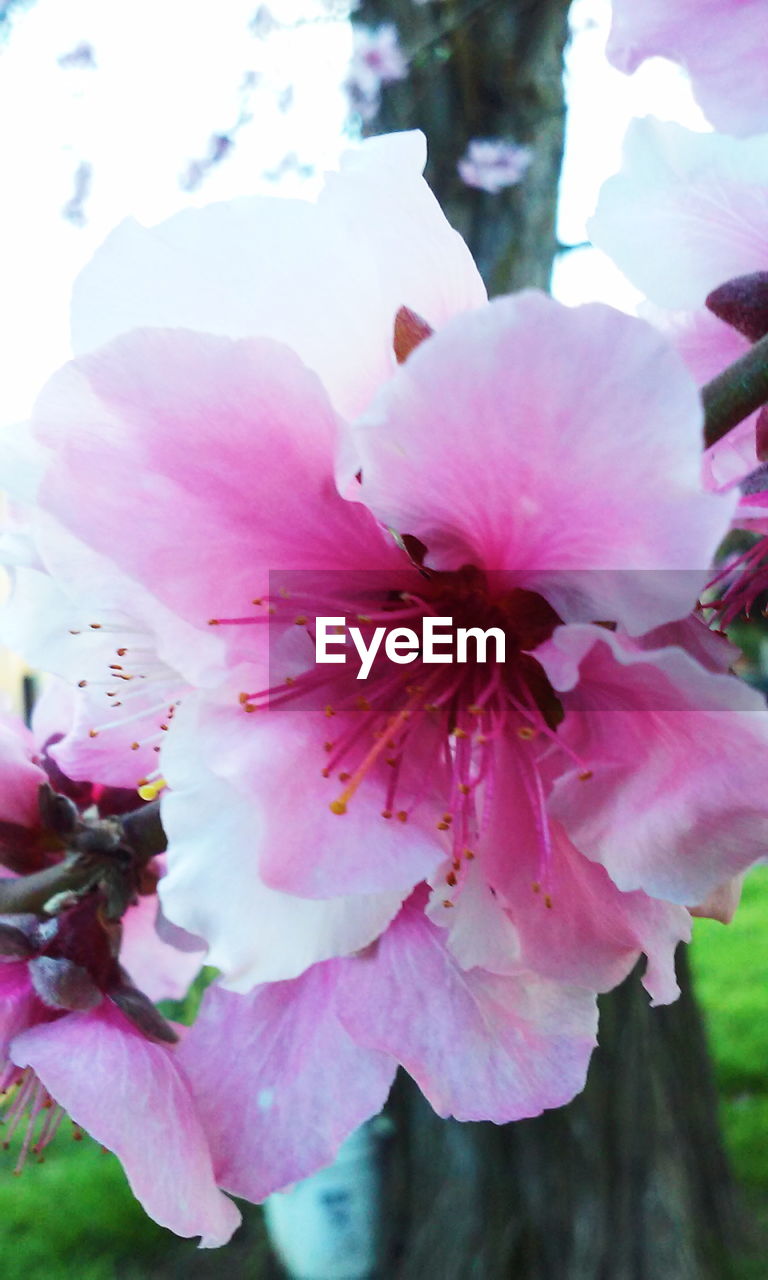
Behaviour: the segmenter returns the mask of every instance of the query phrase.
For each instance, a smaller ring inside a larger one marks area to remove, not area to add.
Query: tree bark
[[[586,1091],[568,1107],[515,1125],[463,1124],[438,1119],[409,1080],[401,1075],[392,1099],[393,1257],[383,1273],[388,1280],[471,1280],[723,1280],[735,1227],[735,1196],[719,1133],[717,1102],[704,1034],[682,950],[678,964],[683,996],[675,1006],[652,1010],[635,974],[601,1002],[600,1046],[594,1057]],[[394,20],[412,64],[408,79],[384,87],[381,110],[368,132],[419,127],[428,135],[428,178],[450,221],[467,239],[492,295],[529,285],[548,288],[556,245],[555,216],[564,134],[563,55],[567,34],[567,0],[500,0],[414,5],[413,0],[366,0],[353,19],[368,24]],[[472,137],[501,137],[533,147],[534,160],[522,183],[494,196],[463,185],[455,167]]]
[[[565,110],[562,80],[569,0],[457,0],[418,5],[411,0],[367,0],[352,17],[363,24],[395,23],[411,63],[408,79],[383,86],[381,110],[367,132],[421,128],[427,135],[429,154],[426,176],[449,220],[466,239],[492,295],[527,286],[548,287],[556,245],[555,224],[558,184],[563,154]],[[521,183],[494,194],[467,187],[458,175],[457,164],[472,138],[498,138],[530,146],[533,160]]]

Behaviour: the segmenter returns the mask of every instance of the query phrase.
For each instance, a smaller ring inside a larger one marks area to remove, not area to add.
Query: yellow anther
[[[358,710],[367,711],[371,710],[370,704],[366,698],[362,696],[356,698],[355,704]]]
[[[137,789],[141,800],[150,801],[154,800],[167,785],[166,781],[162,777],[152,782],[147,781],[140,784]]]
[[[474,851],[468,848],[464,850],[464,857],[468,860],[473,860],[476,856]]]
[[[552,909],[553,903],[551,897],[547,894],[544,899],[545,905],[548,909]]]
[[[381,810],[381,816],[386,819],[392,819],[392,810]]]
[[[90,738],[94,738],[98,736],[98,731],[95,729],[91,728],[89,731],[89,736]]]
[[[339,815],[344,815],[347,811],[347,806],[344,800],[338,799],[331,802],[329,807],[332,813]]]
[[[300,626],[306,626],[308,620],[306,616],[302,615],[294,619],[295,625]]]
[[[578,778],[585,781],[593,777],[593,772],[587,769],[579,773]]]
[[[454,737],[458,739],[463,739],[468,737],[467,732],[463,728],[459,727],[455,727],[451,732]]]
[[[324,712],[325,716],[330,718],[336,714],[332,706],[329,704],[325,706]]]
[[[357,614],[356,617],[358,621],[368,624],[372,623],[372,619],[369,615],[361,614]]]
[[[532,882],[532,891],[537,894],[540,892],[541,887],[538,882]]]
[[[135,751],[139,749],[140,747],[140,743],[138,742],[132,742],[131,745],[131,750]]]
[[[351,775],[349,772],[345,771],[338,774],[339,781],[344,782],[348,781]]]
[[[530,726],[524,726],[519,727],[517,730],[517,736],[524,741],[529,741],[536,737],[536,730]]]
[[[450,829],[450,824],[445,822],[440,822],[436,824],[438,830],[442,831],[446,831]]]
[[[447,908],[451,908],[455,905],[451,900],[445,899],[442,903],[443,907]]]
[[[209,626],[220,625],[219,620],[215,618],[212,618],[208,620],[208,624]]]
[[[407,811],[402,810],[397,812],[397,818],[400,822],[405,823],[408,817]]]
[[[473,715],[478,715],[482,714],[483,708],[477,704],[473,704],[467,708],[468,712]]]
[[[470,785],[465,783],[461,783],[458,788],[461,794],[466,795],[470,794],[471,790]]]

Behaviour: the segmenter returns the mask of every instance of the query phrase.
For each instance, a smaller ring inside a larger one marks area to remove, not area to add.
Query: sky
[[[183,206],[275,188],[274,176],[289,152],[318,171],[334,166],[344,143],[345,102],[340,88],[351,47],[350,29],[342,20],[317,19],[319,0],[274,0],[269,8],[287,26],[264,37],[251,28],[258,0],[219,0],[212,25],[210,0],[38,0],[27,10],[19,11],[0,55],[0,174],[0,423],[25,418],[39,386],[68,356],[68,299],[74,276],[109,230],[128,214],[155,223]],[[559,234],[564,243],[580,243],[601,182],[619,166],[622,136],[630,117],[650,112],[700,128],[705,127],[680,71],[656,59],[629,79],[610,69],[602,57],[608,17],[608,0],[575,0],[572,18],[576,32],[566,69],[570,108]],[[555,274],[555,291],[569,304],[597,296],[631,310],[638,296],[604,257],[591,249],[565,254]],[[205,155],[211,134],[228,132],[244,110],[253,118],[239,130],[233,151],[209,172],[198,191],[183,191],[179,181],[191,162]],[[61,215],[73,193],[76,173],[83,161],[92,166],[92,182],[85,201],[86,223],[77,226]],[[97,69],[59,64],[84,41],[91,46]],[[306,186],[295,169],[281,175],[281,190],[298,191]]]

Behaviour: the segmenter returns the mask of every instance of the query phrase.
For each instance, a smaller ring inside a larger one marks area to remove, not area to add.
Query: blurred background
[[[454,224],[466,235],[493,293],[531,283],[547,285],[567,304],[598,298],[632,311],[640,297],[606,258],[587,244],[585,225],[602,181],[617,168],[628,120],[648,113],[706,129],[681,71],[657,59],[628,80],[607,66],[603,51],[609,23],[609,0],[505,0],[369,0],[352,11],[343,0],[217,0],[0,0],[0,422],[22,420],[47,376],[68,357],[68,303],[73,278],[109,230],[125,216],[154,223],[181,208],[257,192],[312,196],[348,141],[392,128],[423,127],[431,150],[428,176]],[[681,1009],[648,1014],[631,985],[606,1002],[605,1039],[585,1100],[550,1122],[523,1122],[507,1137],[481,1125],[436,1127],[403,1088],[392,1106],[388,1190],[377,1210],[389,1228],[390,1258],[381,1276],[541,1280],[690,1280],[703,1275],[747,1280],[768,1275],[768,868],[751,876],[734,925],[697,921],[690,963],[709,1048],[707,1053],[689,985]],[[14,1151],[0,1152],[0,1272],[5,1280],[276,1276],[260,1209],[245,1207],[245,1226],[226,1249],[205,1254],[150,1223],[131,1198],[116,1160],[91,1143],[60,1140],[14,1178]],[[23,670],[12,655],[3,655],[0,679],[15,698]],[[357,1272],[319,1271],[316,1280],[356,1280]],[[549,1171],[568,1169],[566,1192]],[[698,1091],[707,1104],[689,1111],[688,1099]],[[709,1071],[713,1069],[718,1101],[710,1106]]]

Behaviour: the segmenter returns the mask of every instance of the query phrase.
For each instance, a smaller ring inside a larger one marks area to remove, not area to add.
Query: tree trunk
[[[367,132],[421,128],[427,136],[429,153],[426,175],[448,218],[468,243],[492,295],[527,286],[548,288],[555,245],[555,214],[564,138],[563,53],[567,37],[568,0],[472,0],[416,5],[413,0],[366,0],[352,17],[363,24],[396,23],[411,69],[407,79],[383,88],[381,110]],[[530,146],[533,160],[521,183],[494,194],[467,187],[458,175],[457,164],[472,138],[498,138]]]
[[[734,1231],[734,1195],[719,1133],[716,1096],[703,1032],[682,949],[678,964],[683,995],[675,1006],[652,1010],[635,974],[601,1002],[600,1040],[585,1092],[566,1108],[515,1125],[463,1124],[437,1119],[412,1083],[402,1075],[389,1107],[396,1124],[392,1151],[394,1256],[386,1280],[471,1280],[722,1280]],[[530,285],[548,288],[555,249],[555,215],[564,130],[562,62],[567,33],[567,0],[500,0],[414,5],[413,0],[367,0],[353,17],[364,24],[395,21],[412,64],[409,79],[384,87],[381,111],[368,132],[421,127],[429,144],[428,179],[451,222],[465,235],[492,294]],[[534,159],[522,183],[495,196],[466,187],[457,175],[456,163],[473,137],[504,138],[533,147]]]

